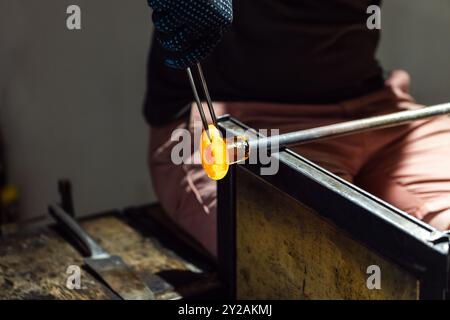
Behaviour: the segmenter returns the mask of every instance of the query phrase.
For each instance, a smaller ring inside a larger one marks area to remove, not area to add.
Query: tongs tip
[[[204,129],[207,135],[209,140],[212,141],[209,131],[208,122],[201,103],[195,83],[192,72],[190,66],[186,69],[188,76],[189,80],[194,96],[195,101],[197,105]],[[212,102],[203,72],[200,63],[197,63],[197,70],[200,78],[203,91],[205,96],[212,122],[217,127],[217,119],[214,110]]]

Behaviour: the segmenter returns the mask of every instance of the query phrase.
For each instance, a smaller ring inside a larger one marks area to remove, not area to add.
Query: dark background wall
[[[145,85],[145,68],[151,33],[150,12],[145,1],[88,0],[0,0],[0,109],[1,125],[7,144],[9,171],[12,182],[19,187],[21,200],[21,215],[26,218],[37,216],[45,212],[47,203],[57,200],[56,182],[59,177],[69,177],[74,185],[74,195],[77,212],[84,213],[154,201],[146,165],[146,149],[148,137],[148,130],[141,114]],[[66,9],[71,4],[80,5],[82,12],[82,31],[69,31],[66,27]]]
[[[387,69],[402,68],[410,72],[412,76],[412,90],[415,97],[419,102],[426,104],[437,104],[443,102],[450,102],[450,1],[446,0],[385,0],[382,12],[382,39],[379,54],[380,60]]]

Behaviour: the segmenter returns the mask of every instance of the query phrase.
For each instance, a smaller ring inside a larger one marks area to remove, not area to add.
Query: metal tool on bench
[[[233,137],[232,141],[227,141],[227,147],[229,154],[229,160],[230,164],[240,162],[246,160],[250,154],[259,148],[265,148],[274,152],[279,151],[286,147],[294,146],[320,140],[327,139],[379,129],[397,126],[409,123],[415,121],[450,114],[450,103],[427,107],[415,110],[411,110],[345,122],[314,128],[292,132],[274,136],[251,139],[241,136]]]
[[[112,290],[124,300],[155,300],[154,294],[148,287],[125,263],[121,257],[111,255],[92,239],[75,220],[58,205],[49,205],[49,212],[56,220],[70,232],[83,247],[84,251],[90,256],[84,258],[85,264],[103,280],[108,286]]]
[[[201,118],[203,127],[210,141],[211,137],[209,132],[208,123],[207,119],[200,100],[196,86],[191,68],[186,68],[189,80],[194,96],[195,101]],[[200,78],[201,85],[205,96],[209,111],[212,120],[212,124],[217,127],[217,118],[215,114],[212,102],[203,72],[200,63],[197,63],[196,67],[198,74]]]

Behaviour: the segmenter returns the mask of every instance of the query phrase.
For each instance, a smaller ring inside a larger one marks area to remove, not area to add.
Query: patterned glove
[[[231,24],[233,17],[232,4],[232,0],[148,0],[149,5],[153,8],[153,14],[152,18],[156,31],[156,37],[162,45],[167,51],[167,55],[165,60],[165,64],[173,68],[184,69],[193,65],[201,61],[211,54],[213,50],[221,39],[223,33]]]

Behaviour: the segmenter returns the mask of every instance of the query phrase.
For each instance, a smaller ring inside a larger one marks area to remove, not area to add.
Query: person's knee
[[[429,224],[439,230],[444,231],[449,230],[450,228],[450,209],[446,209],[446,210],[431,214],[428,215],[424,217],[423,221]]]

